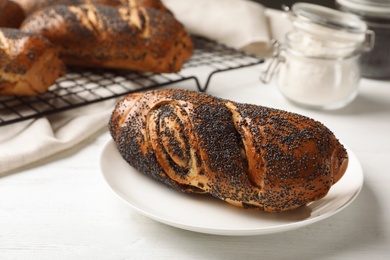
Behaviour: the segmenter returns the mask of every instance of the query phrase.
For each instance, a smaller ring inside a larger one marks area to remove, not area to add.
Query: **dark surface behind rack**
[[[212,76],[216,73],[251,66],[262,63],[262,59],[201,37],[193,37],[195,47],[194,54],[190,60],[185,63],[182,70],[177,73],[161,74],[114,70],[99,70],[91,69],[69,68],[66,76],[60,79],[44,94],[34,97],[22,97],[0,96],[0,126],[15,123],[21,121],[67,110],[94,103],[117,97],[141,90],[153,89],[188,80],[193,80],[198,90],[204,92],[208,87]],[[204,85],[200,82],[199,78],[206,78]]]
[[[282,5],[286,5],[291,7],[294,3],[300,2],[313,3],[311,4],[321,5],[332,8],[335,8],[335,0],[303,0],[305,1],[299,0],[251,0],[260,3],[266,7],[270,8],[277,9],[281,10]]]

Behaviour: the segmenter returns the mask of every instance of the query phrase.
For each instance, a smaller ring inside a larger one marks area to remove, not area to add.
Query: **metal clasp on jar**
[[[273,48],[272,57],[269,59],[268,64],[265,70],[261,73],[260,78],[260,79],[264,84],[268,84],[272,79],[275,74],[277,74],[281,63],[285,62],[285,58],[282,53],[284,51],[284,47],[276,40],[272,40],[272,44]]]
[[[362,51],[364,52],[368,52],[372,50],[374,46],[375,40],[375,32],[371,30],[367,30],[365,34],[365,40],[362,45]]]

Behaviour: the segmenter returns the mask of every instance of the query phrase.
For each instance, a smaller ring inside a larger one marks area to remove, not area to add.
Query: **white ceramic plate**
[[[227,235],[259,235],[280,232],[294,229],[305,226],[332,216],[347,206],[356,198],[360,191],[363,183],[363,173],[360,163],[354,154],[348,148],[349,160],[349,168],[341,180],[331,188],[330,192],[321,200],[311,203],[307,206],[291,211],[279,213],[268,213],[253,209],[243,209],[206,195],[194,195],[182,194],[139,172],[127,164],[122,158],[117,150],[113,140],[109,140],[104,146],[100,156],[100,168],[104,178],[113,191],[124,201],[134,209],[144,215],[160,222],[179,228],[208,234]]]

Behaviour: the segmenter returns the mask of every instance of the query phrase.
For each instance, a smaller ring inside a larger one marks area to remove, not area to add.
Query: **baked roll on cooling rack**
[[[5,28],[0,28],[0,95],[35,96],[44,93],[61,76],[65,75],[66,71],[65,66],[58,56],[59,56],[57,49],[46,39],[40,35],[23,32],[17,29]]]
[[[57,5],[46,8],[33,13],[20,25],[23,31],[40,34],[48,39],[59,48],[61,59],[68,65],[75,66],[133,70],[136,71],[162,73],[177,72],[181,69],[185,61],[192,57],[193,47],[192,40],[181,23],[169,12],[137,5],[133,8],[123,6],[115,8],[110,6],[86,4],[87,5],[73,6]]]

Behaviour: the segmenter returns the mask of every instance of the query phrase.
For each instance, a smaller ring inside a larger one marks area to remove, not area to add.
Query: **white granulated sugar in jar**
[[[278,84],[284,96],[293,101],[304,105],[316,107],[337,106],[342,103],[354,98],[357,94],[357,85],[360,78],[359,68],[357,62],[358,57],[353,57],[337,62],[333,60],[321,59],[313,59],[286,53],[286,60],[279,73]]]
[[[287,49],[284,54],[285,61],[279,73],[278,84],[281,89],[283,94],[290,100],[309,106],[320,106],[335,105],[356,96],[357,92],[357,85],[360,78],[360,72],[357,60],[358,56],[347,57],[353,53],[350,48],[346,48],[341,43],[321,41],[308,37],[303,37],[296,33],[288,36],[291,50]],[[346,58],[336,59],[341,56]],[[298,41],[299,44],[293,43]],[[336,54],[334,50],[338,50]]]

